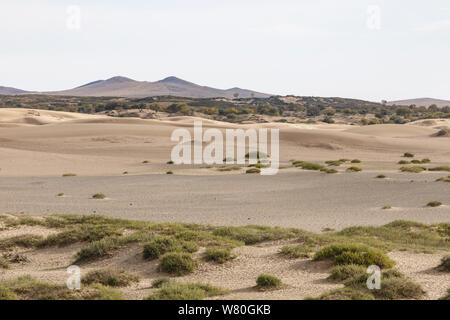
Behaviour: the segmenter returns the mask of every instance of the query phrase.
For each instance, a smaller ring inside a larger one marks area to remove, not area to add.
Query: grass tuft
[[[180,276],[188,274],[194,272],[197,267],[198,263],[193,259],[192,255],[188,253],[176,252],[170,252],[163,255],[160,259],[160,264],[161,270],[170,274]]]
[[[266,274],[263,274],[259,275],[256,281],[256,287],[261,290],[271,290],[279,288],[281,285],[281,280],[278,278],[272,275]]]
[[[90,285],[96,283],[112,287],[124,287],[128,286],[132,283],[140,281],[140,277],[134,274],[126,272],[125,270],[114,268],[104,268],[106,269],[95,270],[88,272],[82,279],[82,283],[86,285]]]

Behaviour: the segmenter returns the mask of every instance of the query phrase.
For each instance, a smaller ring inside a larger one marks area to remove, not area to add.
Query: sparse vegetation
[[[376,265],[382,268],[390,268],[395,264],[385,253],[380,250],[361,245],[351,244],[335,244],[324,247],[315,254],[314,259],[319,260],[329,259],[333,260],[336,265],[346,265],[353,264],[365,266]]]
[[[330,271],[330,276],[329,278],[333,280],[344,281],[353,278],[357,278],[365,274],[366,274],[366,267],[359,265],[352,264],[348,264],[346,265],[341,265],[333,267]]]
[[[174,174],[172,170],[171,172],[170,170],[165,173],[168,175],[173,175]]]
[[[163,255],[160,259],[161,266],[161,270],[170,274],[180,276],[188,274],[193,272],[197,267],[197,262],[193,259],[192,255],[188,253],[176,252],[170,252]]]
[[[0,269],[8,269],[10,268],[10,264],[9,264],[8,260],[3,257],[0,257]],[[1,299],[1,292],[0,294],[0,301]]]
[[[325,168],[323,165],[318,164],[309,162],[301,161],[294,161],[293,164],[295,167],[299,167],[304,170],[316,170],[318,171]]]
[[[223,172],[233,171],[237,171],[242,169],[242,167],[238,166],[223,166],[219,168],[216,170]]]
[[[426,168],[418,166],[414,166],[410,167],[402,167],[401,166],[400,171],[405,172],[416,173],[420,173],[426,170]]]
[[[246,169],[246,174],[257,174],[261,173],[261,170],[258,168],[251,168],[247,170]]]
[[[387,178],[385,175],[381,174],[379,175],[377,175],[376,178],[379,179],[383,179]]]
[[[411,164],[411,162],[406,160],[401,160],[397,163],[401,165]]]
[[[43,240],[43,237],[39,235],[27,234],[23,234],[25,235],[20,235],[2,239],[0,241],[0,250],[10,250],[16,247],[27,248],[31,248],[35,246],[41,241]]]
[[[171,160],[169,161],[165,164],[172,165],[175,163]]]
[[[196,283],[181,283],[173,281],[168,281],[163,283],[159,286],[157,291],[147,298],[149,300],[202,300],[208,297],[220,296],[225,294],[229,291],[223,289],[206,284]]]
[[[61,176],[64,177],[74,177],[78,175],[74,173],[73,173],[65,173]]]
[[[99,200],[104,199],[107,197],[102,193],[97,193],[93,195],[92,198],[95,199]]]
[[[57,196],[60,197],[64,196],[64,193],[62,192],[60,193],[58,193]]]
[[[328,174],[334,174],[338,173],[338,171],[334,169],[324,168],[319,171],[324,172]]]
[[[436,180],[438,182],[450,182],[450,176],[446,176],[448,177],[442,177]]]
[[[439,167],[430,168],[427,170],[432,171],[446,171],[450,172],[450,166],[441,166]]]
[[[281,248],[280,253],[281,254],[287,257],[292,259],[301,258],[308,258],[313,249],[313,248],[307,245],[286,245]]]
[[[259,275],[256,281],[256,287],[260,290],[273,290],[279,288],[281,285],[281,280],[278,278],[272,275],[266,274],[263,274]]]
[[[405,153],[404,153],[403,157],[412,158],[415,156],[414,154],[407,152]]]
[[[348,172],[361,172],[362,170],[361,168],[353,166],[350,167],[345,170]]]
[[[335,289],[323,294],[319,297],[318,296],[317,300],[375,300],[374,296],[369,293],[365,293],[355,289],[349,288],[345,287],[347,288]]]
[[[212,261],[217,263],[222,264],[235,258],[236,257],[232,255],[231,250],[230,248],[224,247],[225,248],[219,247],[211,247],[206,250],[205,255],[205,260],[208,261]]]
[[[160,236],[162,237],[157,237],[153,239],[148,243],[144,244],[143,253],[143,258],[149,260],[153,260],[158,258],[162,255],[168,252],[177,251],[181,251],[181,247],[175,239],[171,237],[165,236]]]
[[[139,281],[140,277],[135,274],[129,273],[124,270],[115,268],[104,268],[106,269],[95,270],[88,272],[82,279],[82,284],[88,285],[96,283],[101,284],[105,286],[116,287],[125,287],[135,282]]]
[[[442,203],[439,201],[431,201],[426,205],[429,207],[437,207],[442,206]]]
[[[387,210],[392,209],[392,206],[388,205],[382,207],[383,210]]]
[[[350,162],[356,164],[357,163],[361,163],[362,161],[358,159],[354,159]]]
[[[450,272],[450,255],[445,255],[441,260],[441,264],[439,265],[439,269],[443,271]]]
[[[146,164],[150,163],[149,162],[148,160],[145,160],[141,163]]]

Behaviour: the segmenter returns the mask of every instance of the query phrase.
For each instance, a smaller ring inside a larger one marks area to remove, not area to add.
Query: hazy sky
[[[224,89],[236,86],[274,94],[283,94],[353,97],[377,101],[422,97],[450,99],[450,0],[298,0],[294,1],[284,0],[153,0],[101,1],[63,0],[53,1],[1,0],[0,8],[0,85],[30,90],[57,90],[71,88],[91,81],[122,75],[138,80],[154,81],[172,75],[200,84]]]

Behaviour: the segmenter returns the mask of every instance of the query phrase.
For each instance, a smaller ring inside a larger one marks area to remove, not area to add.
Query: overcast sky
[[[0,8],[0,85],[29,90],[57,90],[75,87],[88,82],[120,75],[139,80],[155,81],[172,75],[200,84],[224,89],[237,86],[267,93],[361,98],[374,101],[424,97],[450,99],[450,2],[446,0],[292,0],[163,0],[129,0],[125,1],[87,0],[56,1],[1,0]]]

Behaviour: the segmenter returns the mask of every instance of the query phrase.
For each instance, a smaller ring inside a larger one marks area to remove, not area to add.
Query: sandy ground
[[[288,259],[280,255],[279,251],[282,246],[293,242],[285,241],[277,241],[259,245],[234,248],[237,258],[223,265],[208,263],[201,260],[202,250],[197,253],[201,266],[192,274],[174,279],[181,282],[202,282],[230,290],[226,296],[216,297],[218,299],[258,300],[265,299],[301,300],[307,297],[316,297],[329,290],[344,286],[328,279],[331,262],[323,261],[314,261],[306,258],[296,259]],[[0,279],[13,279],[19,276],[28,275],[42,281],[59,284],[64,284],[69,276],[66,270],[73,262],[75,253],[81,248],[82,244],[76,244],[68,247],[33,250],[24,249],[13,252],[27,258],[27,262],[13,264],[11,269],[7,270],[0,269]],[[117,252],[113,257],[86,264],[80,266],[82,276],[90,271],[108,267],[118,267],[137,274],[141,277],[141,281],[126,288],[121,288],[126,299],[143,299],[149,296],[154,290],[151,285],[152,281],[166,275],[158,271],[158,261],[146,261],[142,259],[142,248],[135,245]],[[444,295],[450,282],[450,274],[436,270],[444,253],[428,254],[421,254],[410,252],[393,252],[389,254],[397,263],[395,268],[422,286],[426,293],[423,299],[438,299]],[[283,288],[279,290],[261,292],[255,288],[256,278],[262,273],[269,273],[281,279],[284,284]],[[32,230],[28,227],[22,227],[14,230],[14,235],[23,234],[38,234],[45,235],[52,231],[45,228],[36,227]],[[0,235],[5,236],[7,231],[0,231]]]
[[[226,225],[258,224],[288,226],[317,231],[327,228],[339,229],[351,225],[383,224],[396,219],[412,220],[432,223],[450,221],[450,209],[449,184],[433,182],[447,173],[428,173],[416,174],[400,173],[397,164],[404,152],[414,152],[418,159],[430,158],[433,163],[427,166],[450,165],[450,138],[432,137],[439,129],[450,125],[450,120],[426,120],[408,125],[384,125],[370,126],[290,124],[276,123],[237,125],[208,120],[203,121],[203,128],[280,128],[280,165],[289,165],[289,159],[321,161],[345,158],[362,160],[362,173],[345,173],[346,166],[338,167],[340,174],[328,175],[317,172],[307,172],[294,168],[283,169],[275,176],[246,175],[245,171],[225,172],[200,167],[167,165],[174,142],[169,141],[172,131],[178,128],[191,128],[194,121],[200,119],[191,117],[174,117],[161,120],[145,120],[26,109],[0,109],[0,212],[39,214],[52,213],[95,213],[125,218],[158,221],[176,221]],[[424,207],[430,200],[438,200],[446,204],[440,208],[430,209]],[[108,199],[100,201],[89,199],[95,193],[104,193]],[[373,179],[379,173],[387,174],[388,180]],[[65,173],[76,173],[76,177],[61,177]],[[380,210],[385,205],[393,206],[393,210]],[[175,175],[165,175],[171,169]],[[56,197],[63,191],[65,197]]]
[[[447,173],[400,174],[397,163],[405,151],[415,153],[418,159],[431,158],[433,166],[450,164],[450,138],[431,137],[441,128],[450,127],[450,120],[428,120],[406,125],[386,125],[372,126],[284,124],[279,123],[236,125],[207,120],[203,121],[204,128],[280,128],[280,158],[283,166],[288,165],[290,159],[321,161],[345,158],[362,160],[363,173],[345,173],[347,165],[338,167],[339,174],[331,175],[292,168],[283,169],[275,176],[246,175],[245,171],[225,172],[197,167],[167,165],[174,142],[169,141],[172,130],[179,128],[191,128],[195,119],[190,117],[174,117],[161,120],[147,120],[21,109],[0,109],[0,212],[35,214],[73,213],[82,214],[94,213],[129,219],[187,222],[218,225],[240,225],[253,224],[290,227],[316,231],[326,228],[337,229],[357,225],[378,225],[400,219],[434,223],[450,221],[450,184],[434,182]],[[236,248],[239,258],[222,266],[204,263],[194,274],[178,279],[182,281],[202,281],[230,289],[229,299],[302,299],[341,286],[328,280],[327,266],[306,259],[288,260],[276,254],[283,243],[269,243],[258,246]],[[0,278],[10,278],[27,273],[41,280],[63,283],[67,277],[66,269],[80,245],[21,252],[30,260],[7,271],[0,271]],[[395,252],[390,254],[398,263],[397,268],[423,286],[427,292],[427,298],[435,299],[443,295],[450,282],[449,275],[434,270],[443,254],[424,255],[407,252]],[[125,290],[127,298],[142,298],[151,293],[150,285],[152,280],[162,275],[156,271],[157,262],[143,262],[138,247],[130,247],[109,259],[83,266],[83,272],[106,266],[119,266],[138,273],[144,278],[140,283]],[[269,272],[281,278],[288,286],[282,290],[262,293],[254,289],[255,278],[262,272]],[[22,233],[47,235],[54,231],[38,227],[0,231],[0,239]],[[432,199],[445,203],[441,208],[424,207]],[[105,193],[106,200],[91,200],[93,193]],[[385,174],[389,179],[374,179],[380,173]],[[76,173],[76,177],[61,177],[65,173]],[[166,170],[172,170],[175,175],[165,175]],[[381,210],[386,205],[392,206],[391,210]]]

